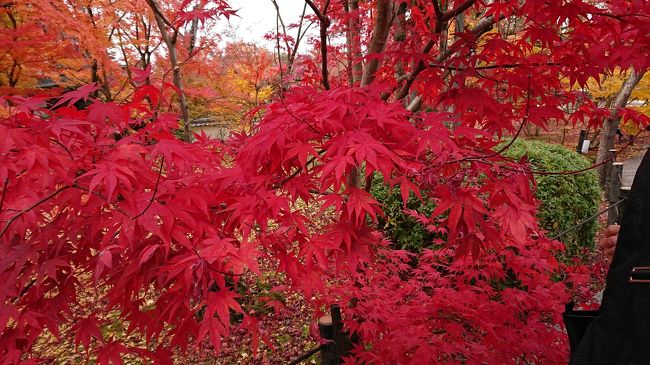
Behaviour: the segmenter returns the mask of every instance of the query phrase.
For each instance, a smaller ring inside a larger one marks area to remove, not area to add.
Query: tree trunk
[[[612,114],[609,118],[604,121],[602,130],[601,141],[599,148],[596,162],[600,163],[606,159],[609,150],[614,148],[616,132],[619,126],[620,120],[619,109],[625,107],[632,92],[643,76],[644,72],[635,72],[635,70],[631,70],[630,74],[622,86],[614,102],[611,106]],[[606,186],[611,171],[609,162],[599,167],[599,184],[606,190],[610,187]]]
[[[380,61],[379,56],[384,50],[391,23],[391,19],[393,12],[393,5],[392,0],[377,0],[376,11],[376,19],[367,55],[373,57],[366,63],[361,82],[361,86],[367,85],[374,81],[375,77],[380,65]]]
[[[179,103],[181,118],[183,122],[183,140],[190,140],[189,119],[189,115],[186,97],[182,80],[181,67],[178,62],[177,49],[176,50],[178,30],[173,28],[174,33],[170,35],[167,29],[167,25],[171,24],[163,15],[155,0],[147,0],[148,3],[153,11],[155,20],[161,34],[161,36],[168,49],[170,64],[173,74],[173,83],[178,90]]]
[[[346,36],[347,52],[350,84],[356,84],[361,81],[363,74],[363,69],[359,30],[360,28],[358,10],[359,9],[358,0],[343,0],[345,10],[348,14],[348,20]]]

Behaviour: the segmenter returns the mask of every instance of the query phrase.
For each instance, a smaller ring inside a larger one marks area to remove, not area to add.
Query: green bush
[[[595,170],[590,170],[583,173],[567,175],[534,175],[538,186],[534,194],[540,202],[537,215],[541,227],[547,230],[547,236],[553,237],[577,224],[597,212],[602,193],[598,183],[598,178]],[[581,155],[562,146],[534,140],[523,140],[519,139],[505,151],[503,155],[516,159],[526,155],[533,168],[542,171],[573,171],[583,169],[590,166],[591,162]],[[565,244],[567,255],[573,256],[583,248],[593,248],[598,221],[594,220],[558,238]]]
[[[601,194],[595,169],[584,173],[569,175],[535,175],[537,186],[535,195],[540,202],[538,217],[541,227],[548,231],[546,236],[553,237],[591,216],[597,212]],[[374,176],[371,194],[384,206],[385,218],[380,219],[380,227],[398,248],[405,249],[416,252],[432,245],[433,234],[427,231],[425,227],[413,218],[403,212],[402,201],[398,186],[391,191],[379,175]],[[534,169],[544,171],[571,171],[585,168],[592,164],[586,158],[561,146],[533,140],[518,140],[503,153],[510,158],[519,159],[525,154]],[[597,224],[595,220],[558,238],[565,243],[568,256],[575,256],[582,247],[593,248]],[[429,216],[435,205],[431,202],[422,203],[415,196],[411,195],[406,207]]]
[[[404,212],[399,186],[395,187],[391,190],[379,174],[375,174],[373,178],[373,184],[370,192],[383,206],[385,217],[379,219],[379,226],[391,241],[396,244],[396,248],[417,252],[423,248],[431,246],[434,235],[427,230],[424,226],[414,218]],[[407,204],[407,208],[429,216],[435,207],[432,201],[422,202],[411,192]]]

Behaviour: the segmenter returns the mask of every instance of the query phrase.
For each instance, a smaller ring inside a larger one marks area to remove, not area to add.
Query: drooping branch
[[[147,205],[142,211],[132,218],[132,220],[134,220],[142,216],[150,208],[154,201],[156,196],[163,171],[164,158],[161,158],[160,162],[159,169],[155,185],[152,194],[152,196]]]
[[[25,208],[12,217],[8,220],[0,231],[0,236],[1,238],[9,228],[13,222],[26,213],[55,197],[62,192],[72,187],[67,185],[57,189],[51,193],[44,197],[38,200],[31,205]]]

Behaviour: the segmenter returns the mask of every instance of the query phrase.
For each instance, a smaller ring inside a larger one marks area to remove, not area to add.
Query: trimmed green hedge
[[[540,226],[548,231],[547,236],[553,237],[596,213],[598,209],[602,194],[598,181],[596,170],[590,170],[582,173],[567,175],[535,175],[537,186],[535,193],[540,202],[537,216],[540,222]],[[534,169],[545,171],[574,171],[589,167],[592,163],[583,156],[562,146],[534,140],[523,140],[519,139],[505,151],[503,155],[516,159],[526,155]],[[568,255],[575,255],[582,247],[593,248],[597,226],[597,219],[558,238],[565,243]]]
[[[370,193],[382,204],[385,217],[379,219],[379,226],[391,241],[396,244],[396,248],[417,252],[423,248],[432,246],[433,234],[428,231],[423,225],[414,218],[403,212],[403,205],[400,190],[398,186],[394,187],[392,192],[384,182],[380,174],[376,173],[373,178],[373,183]],[[435,207],[432,201],[422,202],[411,192],[407,204],[407,208],[429,216]]]
[[[538,216],[541,227],[548,231],[547,236],[553,237],[597,212],[602,194],[595,170],[591,170],[584,173],[569,175],[536,175],[537,188],[534,195],[540,200]],[[398,186],[391,191],[379,176],[375,174],[371,194],[384,206],[385,218],[380,220],[380,226],[397,247],[415,252],[432,245],[433,234],[427,231],[424,226],[402,211],[402,201]],[[570,171],[584,169],[592,164],[586,158],[561,146],[533,140],[518,140],[503,153],[510,158],[519,159],[525,154],[534,169],[545,171]],[[568,256],[575,256],[582,247],[593,248],[597,224],[595,220],[564,235],[559,239],[565,243]],[[433,210],[435,205],[431,202],[422,203],[415,196],[411,195],[406,206],[428,216]]]

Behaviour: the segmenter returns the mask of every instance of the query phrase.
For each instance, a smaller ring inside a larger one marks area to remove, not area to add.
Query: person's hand
[[[601,239],[598,245],[600,249],[604,254],[607,259],[611,261],[613,257],[617,243],[618,235],[620,229],[620,225],[609,225],[605,230],[604,235]]]

